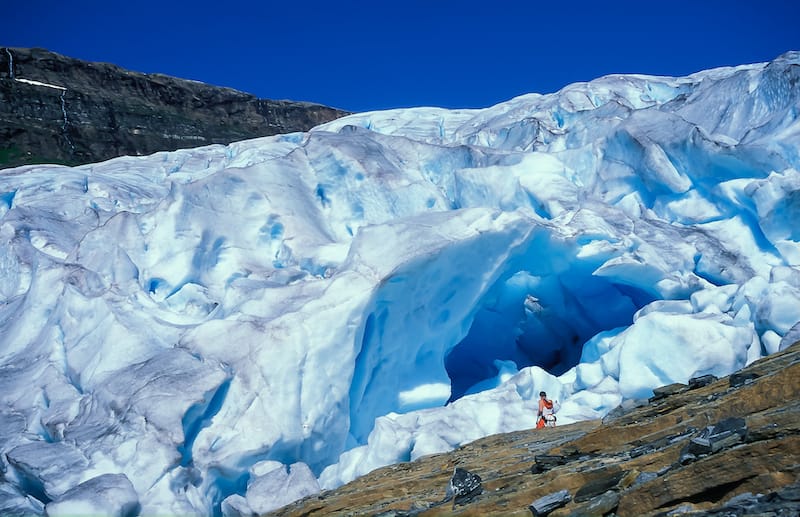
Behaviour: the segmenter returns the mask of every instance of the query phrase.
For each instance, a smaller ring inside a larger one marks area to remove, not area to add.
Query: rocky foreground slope
[[[1,48],[0,53],[0,168],[37,163],[56,163],[74,165],[97,162],[124,155],[145,155],[160,151],[188,148],[211,144],[225,144],[245,139],[306,130],[344,115],[343,111],[317,104],[260,99],[247,93],[163,75],[132,72],[111,64],[86,62],[36,48]]]
[[[588,421],[545,430],[531,430],[495,435],[471,443],[452,452],[425,457],[413,462],[381,468],[338,489],[306,498],[271,514],[278,516],[346,515],[422,516],[461,515],[643,516],[648,515],[800,515],[800,370],[800,342],[782,352],[757,361],[738,373],[718,380],[706,377],[658,389],[655,396],[638,407],[619,407],[602,420]],[[463,469],[481,478],[481,487],[469,494],[447,498],[447,488],[455,468]]]

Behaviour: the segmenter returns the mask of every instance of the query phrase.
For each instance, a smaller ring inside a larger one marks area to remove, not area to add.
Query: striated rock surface
[[[160,151],[195,147],[211,144],[225,144],[245,139],[306,130],[347,114],[341,110],[310,103],[261,99],[243,92],[163,75],[132,72],[111,64],[86,62],[38,48],[0,48],[0,168],[36,163],[58,163],[73,165],[96,162],[123,155],[145,155]]]
[[[596,516],[717,515],[800,515],[800,342],[782,352],[759,360],[731,378],[691,382],[682,388],[675,386],[640,407],[618,408],[602,421],[588,421],[556,428],[501,434],[478,440],[453,451],[379,469],[337,489],[312,496],[269,514],[279,516],[322,515],[505,515]],[[483,492],[464,504],[451,504],[446,496],[447,483],[455,467],[468,470],[482,478]]]

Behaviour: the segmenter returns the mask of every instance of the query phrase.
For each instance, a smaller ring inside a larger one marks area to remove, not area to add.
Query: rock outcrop
[[[285,516],[314,515],[504,515],[597,516],[712,515],[800,515],[800,342],[784,351],[758,361],[733,376],[720,379],[706,378],[660,391],[651,400],[618,408],[601,421],[590,421],[549,429],[523,431],[487,437],[464,446],[457,450],[379,469],[342,487],[304,499],[271,514]],[[456,466],[481,477],[483,491],[463,504],[451,504],[446,494],[449,478]]]
[[[67,57],[43,49],[0,48],[0,168],[35,163],[58,163],[72,165],[97,162],[123,155],[145,155],[158,151],[194,147],[216,143],[223,144],[245,139],[305,130],[347,114],[343,111],[321,105],[297,102],[265,100],[243,92],[163,75],[132,72],[111,64],[87,62]]]

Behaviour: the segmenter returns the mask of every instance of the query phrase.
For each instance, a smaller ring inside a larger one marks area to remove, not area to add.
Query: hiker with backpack
[[[547,399],[546,392],[543,391],[539,393],[540,398],[539,401],[536,428],[539,429],[546,427],[555,427],[556,423],[556,417],[554,413],[554,404],[552,400]]]

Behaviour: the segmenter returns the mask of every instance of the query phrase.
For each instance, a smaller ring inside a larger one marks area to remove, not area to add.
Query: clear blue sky
[[[770,60],[788,50],[800,50],[800,0],[739,0],[603,1],[404,0],[244,2],[240,0],[180,2],[159,1],[21,0],[8,2],[2,9],[0,46],[41,47],[81,59],[111,62],[136,71],[162,73],[235,88],[268,98],[313,101],[354,111],[412,106],[485,107],[528,92],[550,93],[574,82],[614,73],[683,75],[706,68]]]

